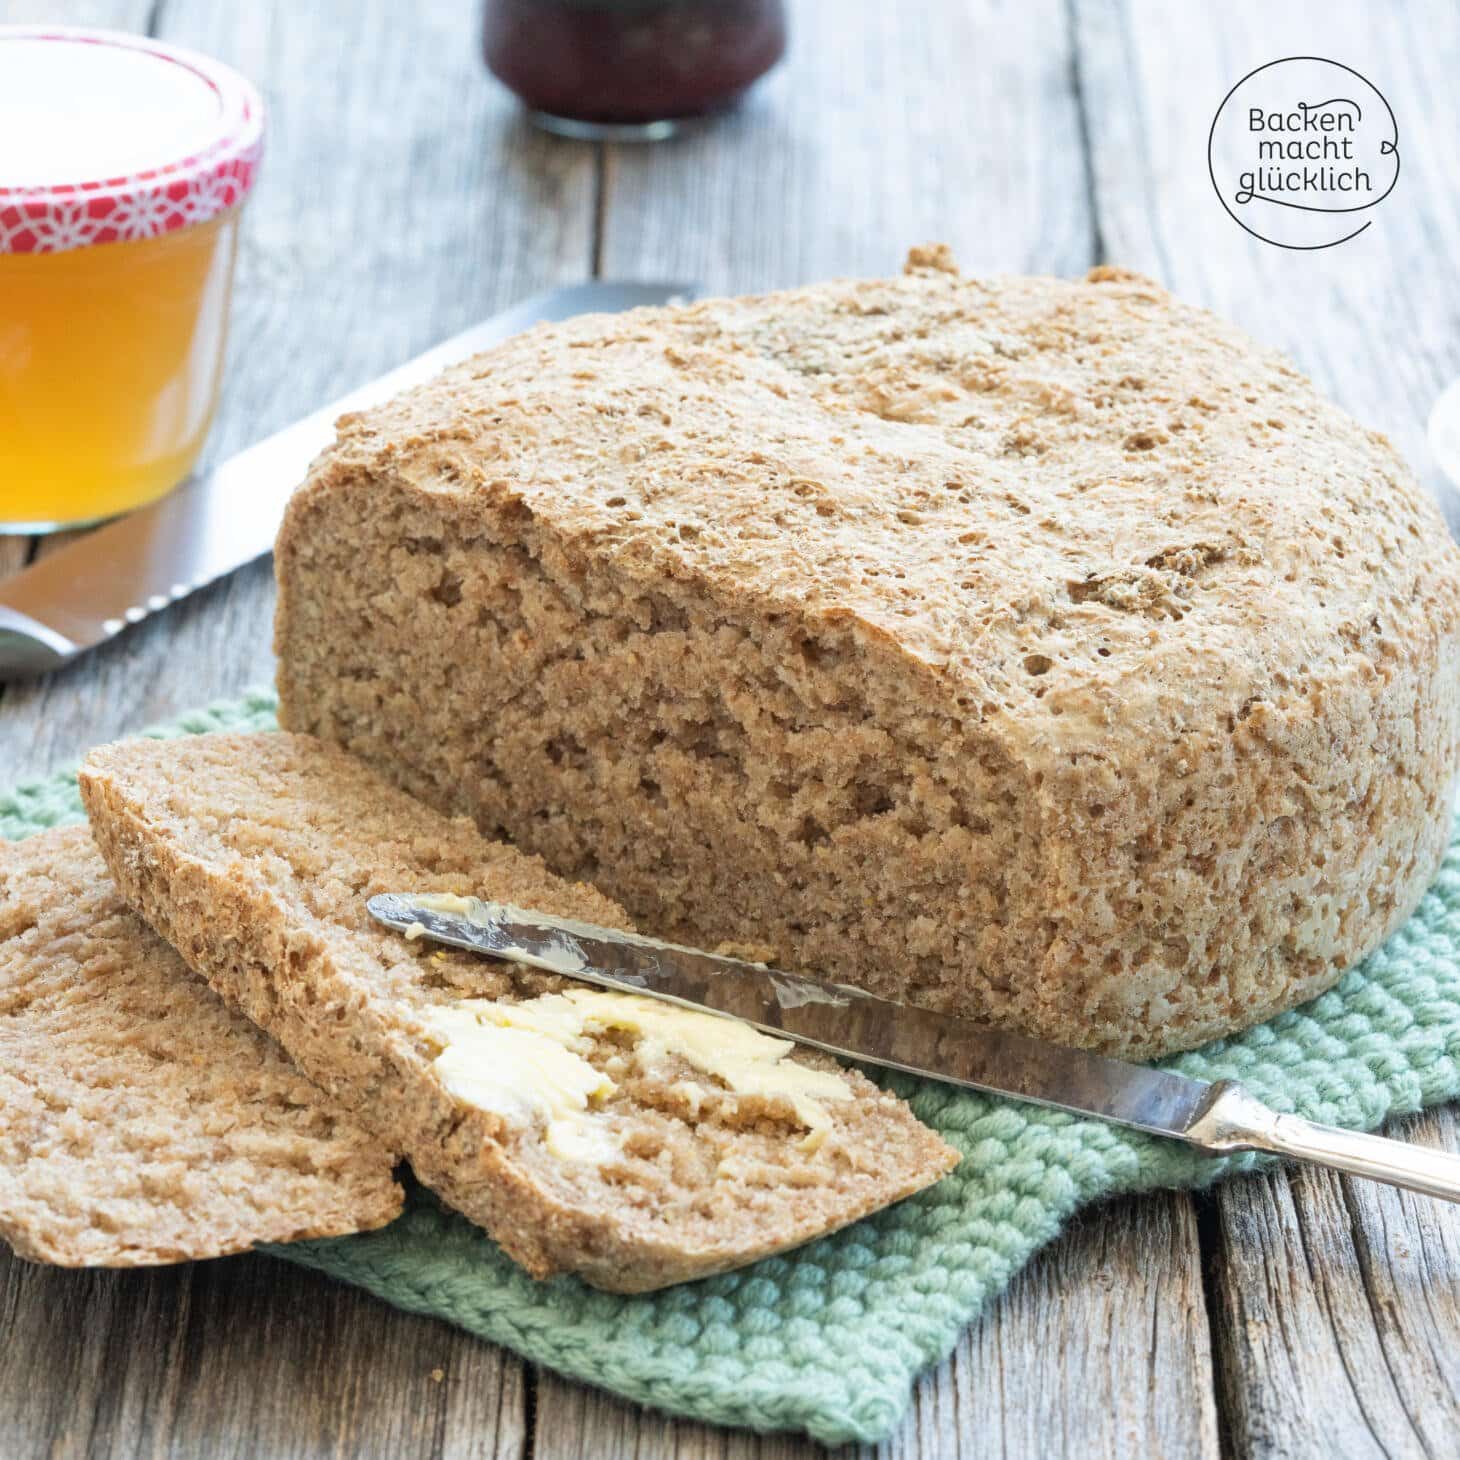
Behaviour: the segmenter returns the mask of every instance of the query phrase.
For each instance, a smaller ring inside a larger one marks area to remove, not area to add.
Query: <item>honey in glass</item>
[[[234,73],[206,59],[140,38],[105,32],[0,27],[0,129],[28,135],[34,146],[0,155],[0,531],[35,533],[109,517],[153,501],[185,478],[199,455],[212,420],[221,374],[240,209],[257,164],[263,117],[256,93]]]
[[[234,212],[184,230],[157,237],[63,251],[0,256],[0,530],[32,532],[108,517],[154,501],[188,475],[202,447],[217,402],[238,218]]]

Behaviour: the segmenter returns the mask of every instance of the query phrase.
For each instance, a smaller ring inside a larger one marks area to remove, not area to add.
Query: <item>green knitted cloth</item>
[[[418,1191],[399,1220],[378,1233],[270,1249],[283,1257],[349,1281],[404,1309],[437,1315],[567,1375],[676,1414],[762,1430],[803,1430],[825,1443],[879,1440],[898,1423],[917,1373],[948,1354],[959,1332],[1083,1203],[1118,1193],[1201,1184],[1252,1160],[1209,1162],[1175,1144],[1060,1114],[896,1076],[887,1081],[964,1155],[960,1167],[934,1188],[838,1234],[734,1274],[635,1298],[600,1294],[569,1278],[536,1284],[509,1262],[483,1233]],[[1321,1120],[1362,1128],[1460,1094],[1460,845],[1455,845],[1435,883],[1408,924],[1331,993],[1260,1028],[1169,1061],[1173,1068],[1200,1078],[1236,1077],[1265,1102]],[[14,839],[82,816],[73,774],[0,794],[0,837]],[[184,717],[153,735],[273,727],[273,696],[258,693]]]

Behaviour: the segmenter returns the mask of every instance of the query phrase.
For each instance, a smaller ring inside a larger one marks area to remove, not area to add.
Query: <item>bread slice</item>
[[[1385,439],[1350,420],[1277,355],[1145,279],[1104,267],[1082,280],[961,277],[943,250],[916,250],[906,276],[573,320],[529,332],[382,406],[348,417],[290,505],[277,547],[280,723],[340,743],[422,798],[597,884],[657,935],[708,947],[755,933],[761,957],[791,969],[823,970],[886,997],[1141,1058],[1202,1043],[1318,994],[1404,920],[1440,864],[1460,746],[1460,558],[1434,506]]]
[[[85,827],[71,827],[0,845],[0,1234],[23,1258],[68,1266],[138,1266],[231,1254],[264,1243],[343,1234],[385,1225],[402,1209],[389,1150],[296,1070],[273,1042],[221,1001],[121,900]]]
[[[604,1079],[588,1117],[612,1150],[602,1160],[565,1156],[545,1110],[509,1099],[495,1108],[452,1092],[443,1022],[484,1000],[533,1015],[562,1005],[531,1002],[572,987],[560,977],[516,973],[502,963],[405,939],[372,921],[365,900],[385,889],[477,895],[603,924],[628,926],[622,910],[596,890],[551,876],[540,861],[482,837],[467,819],[449,820],[400,792],[353,758],[312,738],[283,734],[127,742],[93,752],[80,775],[83,796],[106,861],[129,900],[223,996],[276,1036],[304,1070],[371,1123],[385,1145],[405,1151],[420,1179],[495,1236],[508,1253],[538,1278],[568,1270],[607,1290],[640,1291],[732,1268],[827,1232],[938,1180],[958,1158],[897,1099],[821,1055],[797,1051],[796,1066],[844,1081],[847,1098],[825,1101],[830,1123],[816,1150],[792,1101],[734,1091],[679,1055],[606,1028],[575,1040],[574,1051]]]

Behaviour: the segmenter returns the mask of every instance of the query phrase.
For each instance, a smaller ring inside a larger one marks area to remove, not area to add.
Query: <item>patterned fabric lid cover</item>
[[[183,48],[120,32],[57,26],[0,26],[0,254],[57,252],[95,244],[150,238],[212,219],[239,204],[252,186],[261,157],[264,113],[256,88],[229,67]]]

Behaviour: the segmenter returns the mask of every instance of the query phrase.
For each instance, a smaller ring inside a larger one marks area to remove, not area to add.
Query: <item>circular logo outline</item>
[[[1217,108],[1208,134],[1208,169],[1213,188],[1224,210],[1248,234],[1270,245],[1295,251],[1316,251],[1336,246],[1352,239],[1372,225],[1373,219],[1369,218],[1352,232],[1326,243],[1314,244],[1292,244],[1269,238],[1250,226],[1231,209],[1217,180],[1213,159],[1213,151],[1217,125],[1226,106],[1238,89],[1260,72],[1291,61],[1310,61],[1334,66],[1357,78],[1383,102],[1393,128],[1394,136],[1392,151],[1395,158],[1395,174],[1385,192],[1367,204],[1347,209],[1303,209],[1335,213],[1365,211],[1384,201],[1397,185],[1403,161],[1398,146],[1398,123],[1388,99],[1369,79],[1352,67],[1325,57],[1305,54],[1282,57],[1254,68],[1243,76],[1230,88]],[[1287,205],[1302,208],[1305,205]]]

